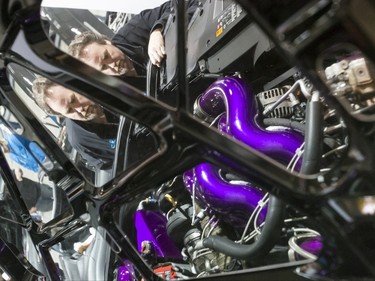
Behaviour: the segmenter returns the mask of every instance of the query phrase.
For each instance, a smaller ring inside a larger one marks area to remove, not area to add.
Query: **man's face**
[[[47,90],[48,93],[45,101],[51,109],[65,117],[76,120],[87,121],[91,121],[95,122],[100,123],[104,122],[105,116],[103,110],[100,106],[89,99],[71,90],[59,85],[54,85]]]
[[[132,63],[129,59],[120,49],[113,45],[108,41],[106,41],[106,44],[102,44],[94,42],[89,44],[82,50],[80,59],[85,63],[102,72],[109,75],[116,75],[137,76],[136,72]]]

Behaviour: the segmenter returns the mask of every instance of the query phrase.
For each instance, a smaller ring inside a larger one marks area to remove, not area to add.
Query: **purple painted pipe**
[[[136,277],[134,268],[133,264],[129,261],[125,260],[124,263],[124,265],[118,268],[117,281],[136,281]]]
[[[205,163],[197,166],[192,170],[184,173],[184,184],[191,192],[195,183],[195,194],[197,199],[204,202],[212,210],[222,215],[223,220],[234,225],[232,226],[244,227],[250,215],[264,195],[260,190],[245,183],[229,183],[222,179],[219,174],[218,170],[215,166]],[[266,209],[263,209],[258,217],[260,222],[264,221],[266,213]]]
[[[226,116],[219,121],[219,130],[228,134],[257,150],[283,163],[288,163],[302,143],[303,139],[301,135],[290,130],[268,131],[262,128],[256,123],[255,118],[257,114],[255,95],[249,92],[245,84],[240,78],[228,77],[217,81],[212,84],[200,98],[199,103],[200,108],[208,115],[215,117],[221,113],[226,111]],[[194,184],[196,184],[196,192],[197,198],[212,209],[224,216],[226,220],[239,223],[238,220],[251,213],[262,197],[262,193],[255,187],[242,184],[238,185],[230,184],[220,177],[217,168],[209,164],[200,164],[191,171],[184,173],[184,184],[191,192]],[[262,211],[260,219],[264,219],[266,211]]]
[[[302,143],[304,138],[299,134],[293,131],[285,129],[277,131],[268,131],[262,128],[256,123],[255,118],[257,114],[255,95],[249,92],[245,84],[241,79],[233,77],[229,77],[217,81],[212,84],[200,98],[199,104],[202,110],[214,117],[223,112],[226,111],[226,125],[221,124],[221,130],[246,144],[251,147],[282,163],[288,163]]]
[[[309,238],[304,241],[300,244],[300,247],[306,251],[313,254],[317,256],[321,251],[323,247],[323,243],[320,236],[316,236],[318,237]]]
[[[166,226],[167,220],[164,215],[160,212],[148,210],[141,209],[136,211],[134,219],[135,227],[137,231],[137,241],[138,251],[141,252],[142,248],[142,241],[148,241],[152,243],[155,249],[155,253],[157,257],[166,257],[178,259],[182,258],[180,251],[175,245],[170,238],[167,233]]]

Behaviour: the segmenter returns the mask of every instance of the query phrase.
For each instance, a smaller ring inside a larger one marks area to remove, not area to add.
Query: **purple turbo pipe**
[[[276,131],[268,131],[258,126],[255,120],[257,113],[255,95],[249,92],[245,84],[241,79],[233,77],[229,77],[217,81],[212,84],[200,98],[199,103],[200,108],[207,114],[215,117],[222,112],[226,112],[225,125],[221,124],[221,130],[246,144],[251,147],[284,164],[289,162],[297,150],[303,142],[303,137],[299,134],[293,131],[287,129]]]
[[[192,194],[192,189],[195,183],[195,195],[198,200],[205,201],[212,210],[223,215],[223,219],[235,226],[244,227],[250,215],[264,195],[260,190],[245,183],[229,183],[222,179],[217,168],[210,164],[205,163],[197,166],[184,174],[184,183],[189,189]],[[258,217],[260,222],[264,221],[266,213],[266,209],[263,209]]]
[[[240,78],[229,77],[214,82],[199,99],[199,107],[207,115],[214,117],[218,116],[221,112],[226,112],[225,122],[219,122],[219,130],[223,131],[253,148],[265,154],[282,163],[288,163],[302,143],[304,139],[298,134],[290,130],[267,131],[260,127],[255,121],[255,117],[257,114],[255,96],[254,94],[250,94],[245,84]],[[258,189],[247,184],[235,184],[229,183],[220,177],[217,167],[207,163],[196,166],[193,170],[184,173],[184,184],[192,193],[192,189],[195,183],[196,197],[231,221],[236,219],[230,217],[233,213],[239,220],[238,214],[246,215],[253,211],[256,206],[263,195]],[[266,211],[262,211],[260,219],[264,219]],[[242,210],[242,212],[234,212],[234,210]]]
[[[137,281],[136,276],[133,264],[130,261],[126,260],[125,260],[123,265],[118,267],[117,281]]]
[[[182,258],[180,251],[172,241],[167,233],[166,226],[167,220],[164,215],[160,212],[148,210],[141,209],[136,211],[134,219],[135,228],[137,229],[137,240],[138,250],[141,254],[142,250],[142,242],[146,241],[152,244],[155,248],[155,255],[158,257],[168,257],[178,259]]]

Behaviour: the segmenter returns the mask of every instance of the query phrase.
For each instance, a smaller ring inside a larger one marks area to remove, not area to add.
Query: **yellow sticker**
[[[216,32],[216,37],[220,36],[222,34],[223,30],[223,29],[221,26]]]

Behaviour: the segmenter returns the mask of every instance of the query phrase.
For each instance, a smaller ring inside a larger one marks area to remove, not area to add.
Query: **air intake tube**
[[[216,117],[221,113],[225,112],[225,122],[221,122],[219,129],[251,147],[282,163],[288,163],[296,152],[303,142],[303,138],[300,134],[286,128],[276,131],[268,131],[260,127],[256,122],[257,111],[255,95],[251,93],[245,84],[241,79],[234,77],[227,77],[213,83],[198,99],[196,106],[196,111],[202,115]]]
[[[245,182],[228,182],[221,177],[218,168],[213,165],[206,163],[198,165],[193,169],[184,173],[184,184],[188,189],[200,202],[204,202],[204,204],[210,206],[210,209],[221,215],[225,222],[241,227],[245,227],[248,218],[257,206],[259,201],[263,198],[264,193],[257,188]],[[264,221],[266,216],[266,209],[262,209],[258,219],[260,223]]]

